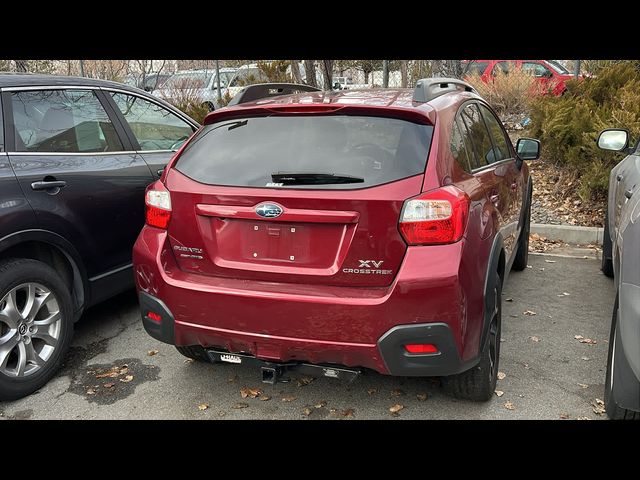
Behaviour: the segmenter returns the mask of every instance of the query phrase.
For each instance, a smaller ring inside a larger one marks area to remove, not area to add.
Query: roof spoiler
[[[428,102],[446,93],[457,91],[463,91],[477,93],[477,91],[468,83],[458,79],[441,77],[434,77],[432,78],[425,78],[418,80],[414,92],[413,101],[423,103]]]
[[[229,103],[228,106],[236,105],[253,101],[260,99],[284,95],[288,95],[303,92],[308,92],[321,91],[320,89],[306,85],[301,84],[279,83],[266,83],[247,86],[237,93]]]

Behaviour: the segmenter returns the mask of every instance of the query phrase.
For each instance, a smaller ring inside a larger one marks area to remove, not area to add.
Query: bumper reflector
[[[424,354],[437,353],[438,351],[437,346],[430,344],[408,344],[404,346],[408,353],[415,354]]]

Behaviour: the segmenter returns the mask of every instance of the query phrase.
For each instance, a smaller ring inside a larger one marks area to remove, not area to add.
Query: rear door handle
[[[633,190],[626,190],[624,194],[627,199],[631,199],[631,198],[633,194]]]
[[[31,188],[36,191],[42,190],[46,190],[58,188],[62,188],[66,186],[66,181],[60,181],[54,180],[56,181],[43,181],[35,182],[31,183]]]
[[[617,181],[619,182],[623,180],[624,176],[622,174],[618,174],[616,178]]]

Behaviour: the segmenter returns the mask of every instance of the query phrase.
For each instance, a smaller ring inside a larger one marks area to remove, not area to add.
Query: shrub
[[[540,85],[531,74],[521,69],[511,68],[508,74],[499,69],[488,83],[483,82],[478,74],[474,74],[469,76],[465,79],[477,90],[480,95],[490,103],[499,115],[518,114],[525,112],[532,100],[542,93]]]
[[[584,79],[580,82],[567,82],[568,91],[561,97],[542,97],[532,102],[531,112],[533,135],[541,140],[545,158],[557,165],[574,168],[579,177],[579,195],[585,201],[594,196],[605,194],[608,187],[608,179],[611,168],[620,160],[620,156],[612,152],[603,151],[598,148],[596,142],[599,132],[606,128],[627,128],[631,132],[640,132],[640,73],[633,62],[611,63],[600,69],[597,76]]]

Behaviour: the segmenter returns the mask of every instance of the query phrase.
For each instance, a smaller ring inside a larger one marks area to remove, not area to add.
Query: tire
[[[198,361],[206,362],[210,362],[209,358],[205,351],[203,347],[199,346],[176,346],[177,351],[184,356],[191,359]]]
[[[0,261],[0,400],[16,400],[34,392],[46,384],[57,372],[69,347],[73,333],[74,316],[70,292],[62,278],[48,265],[42,262],[30,259],[13,259]]]
[[[603,238],[603,246],[602,257],[601,270],[606,277],[612,278],[614,277],[614,273],[612,257],[612,242],[610,236],[608,213],[608,210],[605,214],[605,220]]]
[[[614,369],[627,369],[631,368],[626,364],[624,357],[616,356],[615,345],[617,341],[618,331],[617,327],[618,299],[616,295],[616,300],[614,306],[609,344],[609,348],[606,373],[604,400],[607,415],[610,419],[619,420],[640,420],[640,412],[630,410],[620,407],[615,398],[612,378]],[[637,380],[632,373],[628,377],[632,380]]]
[[[482,349],[479,363],[472,368],[459,374],[443,378],[443,385],[446,392],[456,398],[475,401],[487,401],[492,398],[496,387],[499,362],[501,323],[501,282],[499,276],[494,290],[497,300],[496,309],[489,328],[489,332]]]
[[[519,271],[526,269],[528,262],[529,239],[530,231],[531,195],[529,198],[529,202],[526,209],[524,222],[518,243],[518,249],[512,266],[512,270]]]

